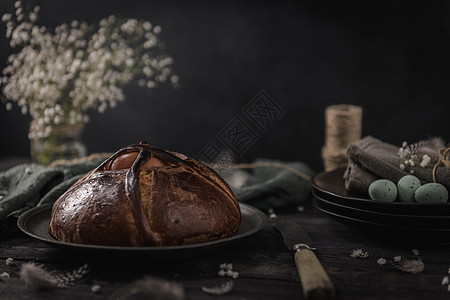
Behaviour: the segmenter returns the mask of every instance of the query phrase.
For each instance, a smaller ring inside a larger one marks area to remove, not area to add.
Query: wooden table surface
[[[186,299],[304,299],[293,258],[283,243],[281,235],[268,223],[262,230],[247,238],[209,253],[184,259],[151,260],[151,257],[130,255],[105,255],[92,252],[69,251],[58,248],[27,236],[12,225],[2,230],[0,240],[0,274],[8,273],[10,278],[0,277],[0,299],[150,299],[144,293],[131,295],[131,288],[135,282],[149,276],[181,284]],[[276,211],[278,219],[290,218],[301,224],[317,245],[316,254],[328,273],[336,288],[336,299],[450,299],[450,293],[442,282],[443,277],[447,276],[450,266],[450,247],[446,245],[435,246],[402,242],[394,243],[372,235],[367,232],[338,223],[317,210],[310,201],[304,205],[304,212],[297,211],[295,207]],[[87,263],[89,270],[87,274],[66,287],[41,291],[31,290],[20,278],[21,265],[29,262],[35,262],[47,270],[63,274],[71,272]],[[389,263],[396,256],[411,259],[421,258],[425,265],[424,271],[416,275],[400,271]],[[202,291],[202,287],[214,287],[233,280],[233,289],[229,294],[218,296],[209,295]],[[239,277],[234,279],[217,275],[222,263],[232,263],[233,271],[239,272]],[[361,249],[370,255],[366,258],[355,258],[350,255],[356,249]],[[385,266],[377,263],[378,258],[385,258],[388,262]],[[100,288],[95,294],[91,289],[94,285]],[[125,297],[123,291],[130,291],[130,297]],[[413,249],[419,250],[419,257],[413,253]],[[9,257],[13,259],[12,263],[5,263]]]

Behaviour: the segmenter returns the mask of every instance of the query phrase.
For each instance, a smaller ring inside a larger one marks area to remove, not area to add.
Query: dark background
[[[165,42],[167,51],[175,58],[175,72],[180,76],[181,89],[174,90],[167,84],[150,93],[137,88],[126,88],[126,101],[102,114],[90,112],[91,121],[84,130],[83,139],[90,152],[114,151],[125,145],[146,140],[160,147],[195,155],[235,117],[241,115],[244,106],[263,89],[284,109],[285,113],[281,118],[270,123],[267,130],[238,160],[249,161],[257,157],[263,157],[305,161],[317,170],[323,169],[320,150],[324,142],[324,110],[328,105],[344,103],[360,105],[363,109],[363,136],[372,135],[388,142],[400,145],[402,141],[414,142],[433,136],[439,136],[450,142],[449,110],[450,82],[450,1],[421,2],[419,6],[410,1],[337,1],[330,3],[319,1],[146,1],[130,0],[124,1],[48,0],[23,3],[39,4],[41,8],[39,24],[52,27],[74,19],[95,22],[111,14],[144,19],[162,27],[161,39]],[[8,113],[0,104],[0,158],[28,155],[29,147],[27,136],[30,117],[21,115],[17,107]],[[8,55],[12,52],[5,37],[5,27],[2,22],[0,44],[0,68],[4,68]],[[13,1],[1,0],[0,13],[13,12]]]

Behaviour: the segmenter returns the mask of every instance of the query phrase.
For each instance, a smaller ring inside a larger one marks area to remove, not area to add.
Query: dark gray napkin
[[[420,161],[425,153],[431,157],[431,162],[425,167],[421,167],[418,163],[413,167],[407,166],[402,170],[399,165],[404,164],[406,158],[399,156],[399,150],[401,146],[392,145],[384,142],[371,136],[368,136],[355,143],[350,144],[347,150],[347,155],[349,159],[348,166],[344,175],[345,188],[350,192],[367,195],[370,184],[375,180],[381,178],[388,179],[396,183],[402,177],[410,173],[411,168],[413,170],[413,174],[420,179],[422,183],[433,182],[432,172],[434,166],[439,159],[438,150],[445,147],[445,142],[441,139],[437,138],[433,138],[416,143],[412,146],[417,152],[416,154]],[[442,165],[436,169],[436,180],[450,190],[450,169]]]

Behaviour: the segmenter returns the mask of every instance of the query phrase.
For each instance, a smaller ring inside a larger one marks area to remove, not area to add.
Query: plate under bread
[[[111,254],[122,254],[127,253],[148,255],[149,258],[176,258],[194,256],[209,252],[247,237],[259,231],[265,226],[267,217],[259,210],[249,205],[240,203],[242,218],[241,224],[238,230],[233,236],[212,241],[188,245],[151,247],[135,247],[113,246],[90,245],[70,243],[58,241],[50,235],[48,231],[51,215],[51,206],[33,208],[22,214],[17,221],[17,225],[23,232],[31,237],[60,248],[68,250],[93,251]]]

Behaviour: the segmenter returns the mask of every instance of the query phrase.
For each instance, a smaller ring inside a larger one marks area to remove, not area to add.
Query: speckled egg
[[[415,193],[414,197],[417,202],[422,203],[444,203],[448,201],[448,192],[446,188],[442,184],[436,183],[427,183],[418,188]]]
[[[421,186],[421,182],[420,181],[416,176],[411,175],[407,175],[405,176],[404,176],[399,180],[397,184],[398,192],[398,196],[400,200],[400,201],[407,202],[414,202],[415,198],[414,199],[414,195],[417,189]]]
[[[382,201],[386,202],[390,202],[394,201],[397,197],[397,188],[394,182],[391,181],[386,179],[379,179],[375,181],[369,186],[369,195],[372,200]]]

